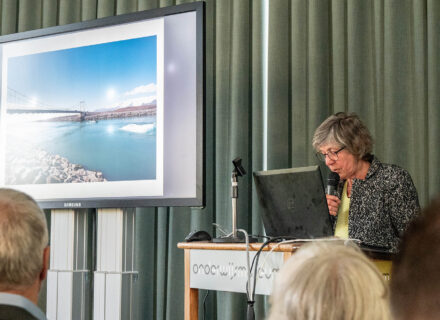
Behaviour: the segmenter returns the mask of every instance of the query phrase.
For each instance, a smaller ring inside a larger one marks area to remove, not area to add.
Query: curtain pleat
[[[290,48],[291,70],[291,83],[289,90],[291,93],[291,115],[289,120],[291,127],[291,162],[293,167],[299,167],[308,165],[310,151],[308,130],[308,76],[307,72],[308,68],[308,40],[306,36],[308,28],[308,0],[296,0],[291,2],[291,6],[289,14],[291,27],[290,28],[291,35],[289,43]]]
[[[249,230],[248,214],[249,210],[249,186],[251,176],[249,150],[249,125],[252,115],[250,111],[250,69],[251,65],[250,46],[251,33],[250,20],[250,1],[246,0],[236,1],[216,1],[215,56],[216,65],[215,74],[215,91],[216,133],[215,143],[216,163],[216,222],[226,230],[231,231],[232,224],[231,199],[231,175],[233,167],[232,160],[237,157],[242,158],[242,165],[248,173],[245,177],[239,177],[239,195],[237,209],[237,227]],[[241,319],[246,306],[244,294],[217,293],[217,319]]]
[[[309,6],[308,13],[308,68],[307,72],[308,76],[308,120],[309,124],[308,129],[308,141],[310,146],[312,136],[315,129],[326,117],[331,109],[330,98],[330,61],[329,57],[330,51],[330,40],[329,36],[330,26],[329,19],[330,1],[313,0],[308,2]],[[309,155],[309,160],[311,159],[311,155]]]
[[[424,198],[424,202],[428,199],[427,168],[425,160],[429,157],[426,142],[428,139],[428,127],[426,121],[426,116],[428,111],[427,96],[427,86],[428,82],[427,65],[427,54],[425,45],[427,40],[426,25],[427,25],[426,14],[427,7],[425,2],[417,1],[413,1],[411,11],[412,28],[411,33],[411,51],[412,61],[410,74],[415,76],[410,77],[412,92],[412,96],[410,109],[413,120],[409,128],[411,136],[410,140],[411,154],[409,167],[417,170],[413,176],[414,182],[418,187],[418,191]]]
[[[331,24],[331,31],[330,35],[332,44],[331,47],[330,55],[332,71],[331,76],[331,102],[334,112],[347,111],[347,74],[346,70],[347,62],[347,34],[346,30],[347,20],[347,11],[346,0],[336,0],[331,2],[330,14]],[[306,33],[300,33],[300,36],[306,38]],[[295,39],[292,38],[292,44],[296,43]],[[310,140],[305,144],[310,145]]]
[[[347,19],[346,23],[347,37],[347,65],[342,68],[341,72],[346,68],[348,72],[347,79],[347,93],[348,109],[359,114],[359,116],[368,123],[372,123],[374,118],[374,70],[373,65],[374,61],[373,48],[373,43],[372,24],[371,1],[356,0],[347,2]],[[374,126],[370,129],[374,136]]]
[[[7,0],[2,0],[1,5],[2,3],[2,11],[1,9],[2,19],[1,24],[2,30],[1,34],[4,35],[17,32],[17,24],[18,16],[17,18],[18,8],[18,0],[13,0],[5,1]]]
[[[257,171],[263,170],[263,140],[263,105],[264,101],[263,90],[263,43],[262,43],[264,28],[261,22],[263,19],[263,7],[261,1],[253,1],[252,3],[252,51],[251,90],[252,98],[251,96],[252,117],[250,118],[251,124],[251,150],[250,150],[252,170]],[[250,181],[252,187],[250,212],[251,216],[253,234],[263,234],[263,229],[260,214],[261,209],[256,194],[255,185]],[[248,176],[252,179],[250,171]]]
[[[206,209],[178,208],[158,208],[136,209],[136,268],[139,272],[134,310],[139,319],[183,319],[183,252],[175,246],[192,230],[206,230],[213,234],[222,235],[211,225],[218,222],[226,231],[231,229],[231,189],[232,158],[241,157],[248,175],[239,178],[238,227],[257,235],[263,232],[259,205],[252,177],[252,171],[262,170],[267,158],[267,169],[305,166],[317,164],[311,145],[314,130],[330,114],[340,111],[357,112],[368,126],[375,140],[374,152],[382,161],[397,164],[409,170],[416,185],[422,205],[440,191],[440,107],[440,39],[440,1],[434,0],[268,0],[268,48],[264,53],[264,0],[206,0],[206,137]],[[190,2],[184,0],[0,0],[1,34],[6,34]],[[207,319],[244,319],[246,312],[245,294],[213,293],[207,297]],[[264,297],[259,296],[255,306],[258,319],[264,319],[268,307]],[[199,293],[200,312],[203,312],[203,300],[206,290]],[[267,76],[267,93],[263,93],[265,73]],[[263,62],[267,52],[267,71]]]
[[[229,169],[224,174],[230,178],[233,167],[232,160],[238,157],[242,159],[242,164],[248,174],[238,178],[239,184],[239,193],[237,213],[237,227],[250,231],[250,219],[251,213],[249,210],[249,192],[251,192],[252,172],[250,151],[251,153],[251,147],[250,126],[252,118],[251,97],[251,69],[252,65],[251,46],[251,1],[232,1],[232,36],[230,84],[230,106],[231,110],[230,117],[230,133],[231,141],[229,153]],[[229,193],[225,201],[231,201]]]
[[[168,242],[167,265],[166,274],[167,278],[166,295],[166,315],[165,319],[169,320],[173,319],[177,319],[184,314],[184,291],[181,289],[184,288],[184,279],[183,275],[184,265],[184,251],[177,248],[177,243],[182,241],[188,233],[190,229],[190,208],[170,208],[168,235]]]
[[[230,218],[231,206],[229,198],[230,191],[231,167],[231,159],[229,153],[231,140],[230,133],[230,91],[231,53],[231,40],[232,26],[231,16],[232,4],[230,0],[216,2],[216,17],[215,38],[212,40],[215,41],[215,95],[216,125],[215,140],[210,142],[215,143],[216,165],[216,214],[216,222],[226,228],[231,228]],[[223,137],[218,140],[217,137]]]
[[[372,29],[374,40],[374,50],[372,53],[374,56],[373,60],[374,68],[374,83],[375,81],[374,90],[375,95],[374,98],[374,117],[368,124],[372,133],[376,140],[375,147],[375,152],[379,157],[383,157],[385,146],[383,142],[385,124],[384,120],[384,60],[384,2],[381,0],[376,0],[372,2],[373,8]]]
[[[267,169],[285,168],[289,166],[290,150],[291,146],[289,137],[290,119],[290,93],[289,82],[290,78],[289,67],[290,63],[289,54],[290,33],[289,28],[290,21],[289,16],[289,11],[290,1],[286,0],[269,2],[268,56],[267,85],[267,133]]]
[[[18,32],[21,32],[41,28],[41,17],[42,5],[41,0],[22,0],[19,2],[18,25]]]
[[[129,13],[137,11],[138,5],[137,0],[127,0],[125,1],[118,1],[117,4],[116,14],[120,14]]]
[[[79,1],[64,0],[60,0],[59,3],[59,25],[61,25],[73,23],[81,21],[81,2]]]
[[[263,170],[264,159],[263,154],[264,147],[263,116],[264,109],[263,108],[264,99],[263,90],[263,76],[264,72],[263,67],[263,44],[264,26],[262,23],[264,14],[262,1],[251,1],[252,23],[252,33],[251,50],[252,58],[251,81],[251,100],[252,116],[250,119],[251,136],[250,151],[252,171],[248,173],[250,180],[250,203],[248,212],[249,220],[251,224],[249,230],[255,235],[263,235],[264,231],[261,218],[261,209],[256,192],[255,185],[253,182],[252,172],[257,171]],[[266,297],[258,295],[255,298],[255,303],[254,307],[255,311],[256,319],[264,319],[266,314]]]
[[[427,59],[427,74],[428,82],[426,90],[428,104],[427,111],[425,115],[425,126],[427,126],[428,138],[426,142],[425,164],[427,164],[427,169],[424,173],[423,177],[428,183],[428,196],[432,197],[440,191],[440,150],[439,146],[440,136],[440,66],[440,41],[439,37],[440,31],[440,2],[436,0],[427,0],[427,40],[425,44]]]
[[[384,138],[384,144],[390,147],[385,148],[384,160],[395,162],[400,159],[401,161],[408,162],[409,154],[408,133],[408,107],[411,87],[409,86],[407,74],[410,72],[410,49],[408,41],[409,33],[408,1],[400,1],[398,7],[391,1],[385,3],[384,14],[386,27],[384,31],[384,43],[385,67],[383,72],[385,76],[384,87],[384,119],[385,123]],[[393,146],[399,146],[400,151],[398,154]]]
[[[58,1],[56,0],[43,0],[42,5],[42,27],[44,28],[48,27],[55,26],[58,24]]]
[[[97,18],[107,17],[108,16],[112,16],[116,14],[115,1],[116,0],[98,0],[97,7]]]
[[[135,219],[135,237],[136,241],[135,250],[135,263],[134,270],[138,270],[138,277],[134,285],[134,298],[133,307],[134,319],[144,319],[146,314],[152,319],[154,319],[156,307],[156,293],[159,280],[154,275],[158,275],[157,256],[158,236],[157,226],[158,220],[157,209],[153,208],[137,208]]]
[[[177,4],[175,0],[160,0],[160,7],[163,7],[175,5]]]
[[[139,12],[140,11],[152,9],[158,8],[159,4],[158,5],[159,1],[157,0],[138,0],[137,3]]]
[[[154,320],[153,315],[155,314],[157,320],[161,320],[166,319],[167,301],[167,284],[168,278],[167,278],[169,266],[168,254],[169,248],[169,244],[168,234],[170,233],[169,212],[169,208],[157,208],[157,223],[156,227],[157,237],[156,244],[154,247],[156,251],[156,261],[155,259],[156,269],[154,273],[150,269],[150,276],[154,277],[156,282],[155,303],[155,312],[150,312],[143,316]],[[139,241],[136,238],[136,246],[140,245]],[[183,274],[183,269],[179,271]]]
[[[97,1],[99,0],[82,0],[81,5],[81,21],[84,21],[96,19],[97,15]]]

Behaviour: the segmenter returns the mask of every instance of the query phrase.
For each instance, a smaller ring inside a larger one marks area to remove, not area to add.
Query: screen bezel
[[[83,197],[75,199],[68,198],[46,199],[42,200],[36,199],[41,208],[47,209],[64,208],[71,208],[140,207],[177,206],[204,207],[205,203],[205,84],[205,2],[193,2],[179,5],[120,15],[66,25],[46,28],[7,35],[0,37],[0,45],[12,42],[56,35],[98,28],[114,26],[139,21],[152,19],[181,13],[196,12],[196,109],[196,184],[194,197],[181,198],[161,196],[129,197],[119,198],[111,197],[95,198]]]

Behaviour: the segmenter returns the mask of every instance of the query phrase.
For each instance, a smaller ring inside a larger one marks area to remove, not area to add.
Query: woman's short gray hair
[[[355,113],[349,113],[339,112],[327,118],[316,130],[314,134],[312,143],[315,150],[319,151],[320,147],[326,144],[336,144],[346,148],[346,150],[355,156],[360,159],[366,159],[372,154],[373,140],[368,129]]]
[[[269,320],[303,319],[308,320],[322,319],[335,320],[356,319],[360,320],[375,319],[390,319],[388,288],[382,276],[374,265],[357,247],[344,245],[341,241],[327,241],[307,244],[301,247],[285,264],[276,278],[273,292],[270,298],[271,306]]]
[[[43,252],[48,243],[48,232],[46,219],[43,212],[32,198],[24,193],[10,189],[0,188],[0,290],[4,291],[13,288],[22,287],[26,287],[32,284],[38,276],[42,269],[43,265]]]

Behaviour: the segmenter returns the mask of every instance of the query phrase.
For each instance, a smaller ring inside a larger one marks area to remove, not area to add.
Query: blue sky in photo
[[[155,36],[139,38],[41,53],[9,58],[8,63],[8,87],[27,97],[54,108],[71,109],[77,109],[81,100],[85,102],[87,110],[91,111],[112,106],[125,99],[137,96],[125,94],[136,88],[150,84],[156,84],[157,49]],[[157,92],[150,92],[143,95],[155,95]]]

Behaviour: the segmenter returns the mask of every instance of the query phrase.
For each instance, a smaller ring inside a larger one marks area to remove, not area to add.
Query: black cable
[[[251,272],[256,259],[260,254],[263,248],[267,246],[269,244],[273,242],[280,242],[286,240],[286,237],[269,237],[269,239],[265,241],[258,251],[256,255],[254,257],[251,266]]]
[[[206,299],[209,294],[209,290],[208,289],[203,300],[203,320],[205,320],[206,308],[206,304],[205,306]]]
[[[276,238],[272,238],[263,243],[263,244],[259,249],[257,253],[254,258],[255,259],[256,257],[255,264],[255,268],[253,286],[253,291],[251,297],[252,300],[254,300],[255,293],[256,287],[256,282],[258,270],[258,264],[259,258],[261,253],[264,248],[265,247],[270,244],[270,243],[283,241],[286,238],[284,237],[274,237]],[[251,271],[252,269],[254,261],[253,262],[251,267]]]
[[[256,259],[260,254],[263,248],[273,241],[274,242],[279,241],[285,239],[281,237],[274,237],[276,238],[265,236],[263,236],[268,238],[270,239],[266,240],[257,252],[255,256],[253,258],[250,268],[250,274],[252,273],[253,267]],[[248,283],[246,283],[246,290],[247,296],[251,299],[248,299],[248,303],[249,302],[251,301],[253,297],[251,296],[250,295],[248,291]],[[256,276],[256,271],[254,274],[254,279]]]
[[[259,238],[263,238],[268,239],[272,238],[272,237],[264,235],[258,235],[260,234],[255,235],[252,234],[248,236],[250,237]]]
[[[247,313],[247,320],[255,320],[254,303],[255,303],[254,299],[256,287],[256,281],[258,269],[258,263],[259,257],[263,249],[269,244],[273,242],[277,242],[281,241],[285,239],[284,237],[277,237],[273,238],[270,238],[264,242],[257,252],[253,259],[250,269],[251,273],[255,262],[255,267],[252,292],[253,293],[249,294],[248,289],[248,283],[246,283],[246,290],[248,299],[247,304],[248,304]]]

